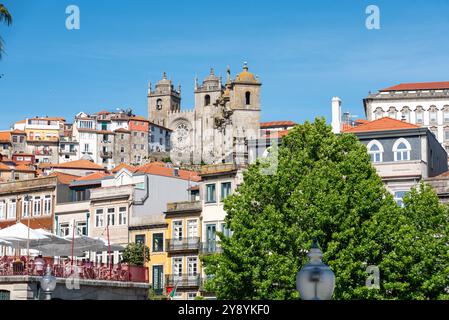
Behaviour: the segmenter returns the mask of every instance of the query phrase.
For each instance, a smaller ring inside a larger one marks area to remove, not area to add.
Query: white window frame
[[[394,154],[394,161],[409,161],[411,157],[410,158],[411,150],[411,146],[408,140],[407,140],[403,138],[399,138],[401,139],[396,140],[393,146],[393,148],[392,150]],[[403,143],[406,147],[406,149],[404,149],[398,150],[398,146]],[[404,158],[404,154],[406,155],[407,159]],[[400,155],[400,157],[397,156]]]
[[[383,157],[384,149],[381,143],[377,140],[372,140],[368,143],[367,148],[368,152],[373,163],[379,163],[383,162]],[[376,146],[380,149],[377,151],[371,151],[372,146]],[[379,155],[379,161],[377,161],[376,156],[377,155]]]
[[[197,277],[199,274],[199,260],[197,256],[188,256],[187,259],[187,276],[190,277]],[[193,272],[194,271],[196,272]]]
[[[8,203],[7,218],[7,220],[15,220],[17,217],[17,200],[15,199],[10,199]],[[12,211],[12,216],[11,214]]]
[[[119,214],[118,225],[127,225],[127,207],[119,207]],[[124,211],[120,210],[122,209],[126,209]]]
[[[104,227],[104,209],[100,208],[96,209],[95,210],[95,227],[100,228]],[[101,213],[98,212],[101,211]]]
[[[106,213],[106,220],[107,226],[113,226],[117,225],[115,223],[116,208],[114,207],[108,207]],[[109,212],[109,210],[113,210],[113,212]],[[111,225],[110,220],[112,220],[112,224]]]
[[[4,200],[1,200],[0,203],[0,220],[5,220],[6,218],[6,204]]]
[[[33,198],[33,211],[32,216],[41,216],[42,214],[42,209],[41,198],[40,196],[36,196],[34,197]]]
[[[52,211],[52,202],[51,195],[48,195],[44,197],[44,210],[43,214],[46,215],[51,215]]]
[[[193,239],[198,238],[198,220],[196,219],[192,219],[187,221],[187,238],[189,239]]]
[[[31,205],[32,203],[30,199],[30,201],[26,201],[25,198],[22,198],[22,218],[28,218],[30,215],[30,211]]]

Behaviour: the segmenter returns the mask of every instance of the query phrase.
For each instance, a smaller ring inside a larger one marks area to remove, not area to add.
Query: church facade
[[[150,122],[173,130],[171,142],[171,159],[174,163],[205,164],[210,164],[227,162],[244,163],[247,156],[246,145],[248,141],[259,138],[260,126],[260,114],[261,108],[260,99],[261,83],[256,75],[250,72],[246,63],[241,71],[233,80],[228,67],[226,82],[222,84],[222,79],[215,75],[213,68],[201,84],[195,79],[194,100],[194,108],[190,110],[181,110],[181,87],[175,88],[164,72],[163,79],[156,84],[154,90],[150,82],[148,92],[148,109]]]

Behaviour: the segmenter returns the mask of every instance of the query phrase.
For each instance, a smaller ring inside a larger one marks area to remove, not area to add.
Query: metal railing
[[[112,152],[108,151],[103,151],[101,152],[100,153],[100,157],[103,158],[112,158]]]
[[[109,265],[105,264],[87,263],[82,264],[76,262],[72,266],[70,262],[65,263],[55,264],[46,262],[41,264],[31,260],[27,264],[26,260],[18,261],[12,258],[6,257],[0,258],[0,277],[11,276],[43,276],[48,265],[50,265],[53,275],[58,278],[68,278],[75,277],[80,279],[108,281],[131,282],[148,283],[148,268],[142,267],[130,266],[126,264]]]
[[[198,274],[194,275],[184,274],[177,275],[171,274],[170,275],[166,275],[165,284],[166,287],[176,287],[180,288],[193,287],[200,287],[201,285],[202,279],[200,275]]]
[[[200,252],[202,254],[209,254],[222,253],[223,251],[223,250],[220,245],[219,242],[215,241],[211,241],[207,242],[203,242],[201,245]]]
[[[199,237],[191,237],[193,238],[173,239],[167,239],[166,242],[166,252],[185,251],[192,251],[199,250],[199,249],[201,245],[200,244]]]

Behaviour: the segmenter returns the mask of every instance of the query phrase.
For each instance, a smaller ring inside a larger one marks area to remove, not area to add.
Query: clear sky
[[[251,71],[260,76],[263,83],[262,98],[262,120],[293,120],[299,122],[323,115],[330,121],[330,102],[333,96],[339,96],[343,101],[343,109],[364,118],[362,99],[370,92],[402,82],[439,81],[449,80],[449,1],[365,1],[361,0],[271,1],[224,1],[82,0],[0,0],[9,8],[14,18],[13,27],[0,26],[0,34],[5,41],[7,53],[0,62],[0,122],[0,129],[6,129],[17,120],[38,115],[63,116],[70,122],[79,111],[92,112],[120,107],[132,107],[137,114],[147,116],[146,95],[148,81],[157,82],[165,70],[176,86],[179,81],[183,88],[182,108],[192,108],[194,79],[196,73],[201,79],[208,75],[211,66],[225,77],[227,64],[235,77],[246,60]],[[65,28],[66,7],[71,4],[79,6],[81,13],[81,30],[69,31]],[[366,6],[374,4],[380,8],[381,30],[369,30],[365,28]]]

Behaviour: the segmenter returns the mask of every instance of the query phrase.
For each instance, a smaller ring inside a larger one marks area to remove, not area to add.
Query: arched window
[[[397,115],[397,109],[394,107],[390,107],[388,111],[388,116],[391,118],[396,119]]]
[[[424,112],[423,107],[419,106],[417,108],[416,106],[415,114],[416,120],[416,124],[421,125],[424,123]]]
[[[443,109],[443,120],[445,124],[449,123],[449,106],[447,105],[445,105]]]
[[[376,109],[374,113],[375,115],[375,120],[377,120],[383,117],[384,116],[384,112],[382,108],[380,107],[376,108]]]
[[[394,157],[394,161],[406,161],[410,160],[410,154],[411,148],[410,144],[406,139],[402,138],[400,138],[394,143],[393,148]]]
[[[410,122],[410,111],[409,107],[406,106],[402,108],[401,112],[401,116],[402,116],[401,120],[408,122]]]
[[[206,95],[205,97],[205,101],[204,105],[207,106],[209,106],[211,101],[211,99],[210,95]]]
[[[162,108],[162,99],[158,99],[156,104],[156,108],[157,110],[161,110]]]
[[[375,140],[373,140],[367,145],[368,153],[370,154],[371,160],[374,163],[382,162],[383,160],[383,154],[384,150],[382,145],[379,141]]]
[[[245,95],[246,105],[250,105],[251,103],[251,94],[250,92],[246,92]]]
[[[437,124],[437,110],[436,106],[431,106],[429,109],[429,120],[430,124]]]

